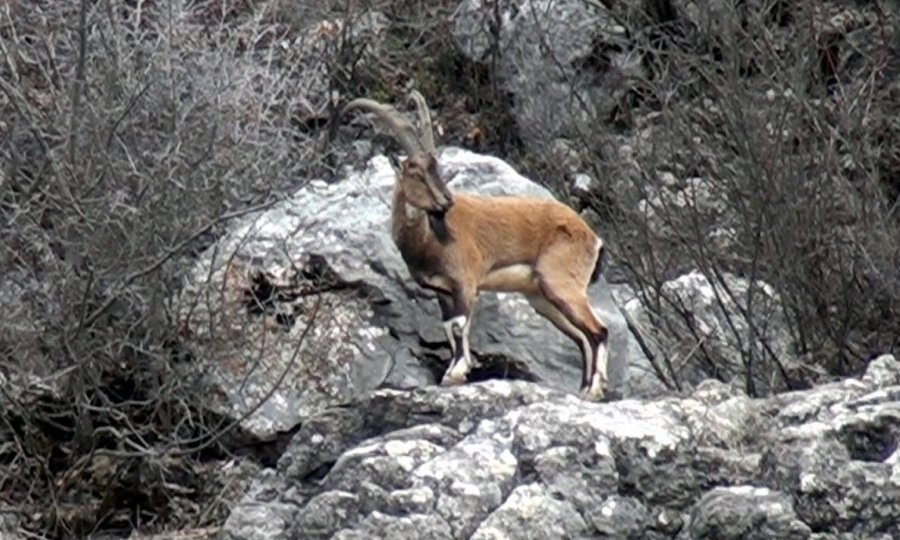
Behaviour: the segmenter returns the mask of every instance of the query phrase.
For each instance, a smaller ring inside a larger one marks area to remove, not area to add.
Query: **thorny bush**
[[[279,199],[302,179],[324,172],[328,133],[316,119],[327,111],[331,88],[352,75],[361,47],[348,41],[313,42],[318,34],[301,34],[277,9],[281,2],[198,2],[14,0],[0,5],[0,256],[0,493],[2,503],[22,516],[24,528],[51,537],[81,536],[96,530],[158,530],[169,526],[219,524],[228,506],[220,468],[204,460],[228,458],[228,423],[203,407],[202,380],[179,371],[176,329],[172,328],[169,302],[189,261],[233,219]]]
[[[749,393],[758,395],[860,373],[869,359],[900,347],[900,159],[899,84],[900,12],[889,3],[873,2],[846,8],[839,2],[760,0],[724,4],[715,12],[692,17],[682,2],[648,1],[659,9],[619,14],[630,30],[632,54],[642,57],[642,70],[624,81],[629,89],[613,122],[589,116],[569,139],[596,183],[590,204],[607,234],[618,276],[632,285],[648,316],[632,323],[660,378],[671,388],[684,388],[706,377],[739,378]],[[707,279],[723,322],[712,337],[699,325],[692,310],[666,283],[687,271],[697,271]],[[737,354],[729,356],[709,345],[710,337],[731,344]],[[622,51],[617,44],[596,53],[611,56]],[[577,171],[555,169],[552,177],[563,178]]]

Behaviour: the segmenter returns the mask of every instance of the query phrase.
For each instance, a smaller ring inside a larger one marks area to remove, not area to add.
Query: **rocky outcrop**
[[[640,54],[634,50],[627,30],[602,3],[573,0],[515,0],[497,3],[480,0],[466,0],[455,13],[453,34],[456,45],[468,59],[496,66],[495,76],[514,97],[513,109],[520,135],[531,148],[541,151],[558,137],[581,139],[586,126],[593,124],[592,119],[607,117],[628,89],[627,77],[644,73]]]
[[[429,538],[781,538],[889,538],[900,534],[900,449],[900,364],[893,356],[874,359],[864,377],[765,399],[752,399],[720,383],[705,381],[687,399],[626,400],[596,405],[536,384],[520,381],[491,381],[450,388],[430,387],[414,390],[381,390],[352,404],[324,411],[306,421],[274,469],[266,470],[232,512],[224,528],[224,538]]]
[[[208,381],[213,408],[240,422],[245,431],[264,439],[288,430],[325,406],[343,402],[382,385],[407,388],[434,384],[449,354],[436,300],[412,281],[390,237],[389,210],[394,173],[386,156],[376,156],[361,170],[352,171],[336,183],[313,181],[284,203],[245,218],[199,258],[178,301],[180,324],[196,362],[185,370]],[[472,349],[485,366],[470,377],[510,376],[537,381],[558,389],[576,392],[580,379],[580,357],[576,347],[516,294],[485,295],[478,300],[472,334]],[[502,160],[449,147],[441,152],[438,162],[452,189],[495,195],[516,194],[551,197],[548,191],[517,173]],[[642,357],[610,292],[613,287],[603,280],[591,289],[591,302],[611,329],[611,384],[620,395],[648,395],[660,388],[647,369],[639,369]]]

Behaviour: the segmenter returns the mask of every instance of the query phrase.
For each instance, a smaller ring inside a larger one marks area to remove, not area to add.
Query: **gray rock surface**
[[[495,3],[482,0],[465,0],[455,12],[453,34],[456,45],[468,58],[480,62],[492,62],[493,46],[497,40],[496,75],[507,90],[515,96],[514,111],[520,132],[527,144],[539,150],[558,137],[580,139],[582,131],[593,125],[592,119],[607,115],[627,89],[626,78],[642,71],[641,55],[631,47],[626,29],[601,2],[586,2],[579,0],[512,0],[499,3],[499,14],[494,9]],[[618,52],[608,53],[608,65],[594,69],[580,69],[578,64],[583,63],[600,47],[619,47]],[[495,35],[496,19],[498,14],[500,23]]]
[[[334,75],[328,70],[344,39],[358,47],[358,66],[369,66],[377,62],[382,54],[387,31],[390,21],[385,14],[377,10],[370,10],[353,13],[351,17],[337,17],[319,2],[293,3],[290,8],[282,9],[282,14],[298,31],[290,38],[279,41],[276,46],[266,50],[266,54],[271,55],[270,61],[296,69],[296,76],[291,79],[292,89],[290,93],[294,96],[296,112],[301,118],[326,117],[332,99],[330,79]]]
[[[244,218],[202,256],[189,275],[177,304],[181,327],[195,357],[200,359],[198,375],[208,381],[215,408],[240,421],[244,429],[262,439],[284,432],[323,407],[348,400],[381,384],[407,388],[435,384],[432,368],[441,369],[449,354],[436,300],[412,281],[390,235],[389,212],[394,173],[386,156],[378,156],[333,184],[314,180],[288,200],[265,211]],[[548,322],[536,314],[524,298],[510,294],[484,295],[478,301],[472,333],[472,350],[479,355],[504,355],[546,385],[575,392],[580,382],[580,356],[575,345]],[[497,195],[518,193],[551,198],[549,191],[520,175],[502,160],[454,148],[445,148],[438,160],[451,189]],[[591,302],[611,330],[610,378],[613,388],[622,394],[650,393],[658,389],[644,370],[627,375],[627,364],[640,357],[605,279],[591,289]],[[247,292],[257,290],[256,303],[247,304]],[[275,293],[266,293],[259,285],[259,275]],[[320,295],[304,293],[318,288],[326,290]]]
[[[0,511],[0,538],[18,538],[21,534],[20,523],[21,521],[20,516],[11,511]]]
[[[710,539],[759,540],[768,539],[801,540],[809,538],[811,531],[809,527],[798,519],[794,511],[791,499],[784,494],[767,488],[750,486],[716,487],[704,495],[696,505],[691,521],[690,536],[696,539],[706,538]]]
[[[371,538],[391,532],[392,538],[649,538],[729,539],[884,538],[900,536],[900,452],[897,448],[900,404],[900,385],[876,375],[897,361],[888,355],[873,363],[866,376],[827,387],[754,400],[714,380],[702,384],[687,398],[589,403],[548,387],[523,381],[494,380],[450,388],[428,387],[410,390],[380,390],[352,404],[325,410],[304,423],[274,469],[264,471],[232,513],[223,530],[224,539],[256,537],[253,531],[264,530],[267,538]]]
[[[789,371],[799,364],[775,290],[765,282],[757,281],[752,287],[752,298],[748,295],[752,286],[748,280],[728,273],[722,274],[722,281],[712,281],[700,271],[692,271],[665,282],[659,290],[659,307],[654,311],[648,310],[640,299],[626,295],[622,289],[616,290],[616,301],[631,318],[656,360],[662,364],[666,358],[683,387],[690,388],[707,378],[714,376],[747,388],[747,364],[753,365],[752,382],[757,395],[785,390],[787,386],[778,369],[778,363]],[[752,309],[747,309],[749,301]]]

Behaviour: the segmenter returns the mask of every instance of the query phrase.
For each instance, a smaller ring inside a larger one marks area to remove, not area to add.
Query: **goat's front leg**
[[[469,335],[472,319],[475,297],[474,293],[467,293],[460,289],[455,289],[451,294],[439,293],[438,297],[441,309],[444,329],[451,347],[451,357],[449,365],[440,384],[445,386],[461,384],[465,382],[473,366],[469,342]]]

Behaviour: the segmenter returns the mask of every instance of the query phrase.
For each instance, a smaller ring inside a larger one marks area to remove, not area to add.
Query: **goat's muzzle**
[[[445,213],[453,206],[455,202],[453,197],[450,192],[445,190],[445,191],[442,195],[441,200],[437,201],[437,205],[440,213]]]

